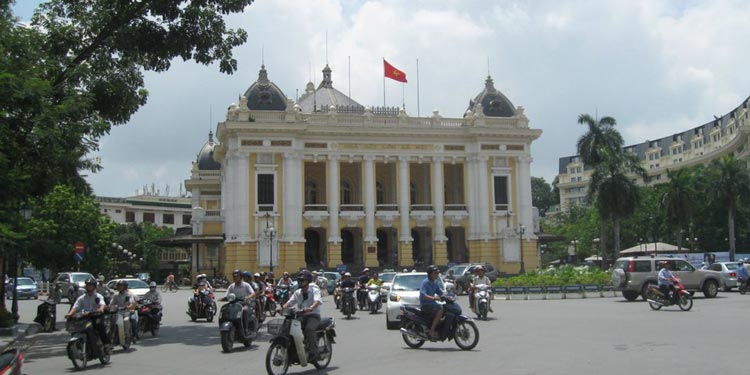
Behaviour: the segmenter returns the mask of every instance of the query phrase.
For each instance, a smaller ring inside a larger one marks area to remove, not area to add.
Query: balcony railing
[[[306,211],[323,211],[327,212],[329,207],[325,204],[305,204],[304,209]]]

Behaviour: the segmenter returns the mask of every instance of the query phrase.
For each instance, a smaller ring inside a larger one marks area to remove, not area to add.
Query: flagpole
[[[351,58],[352,57],[348,56],[348,97],[349,101],[348,105],[351,105]]]
[[[385,60],[383,56],[384,75],[383,73],[383,105],[384,109],[386,105],[386,100],[385,83]]]
[[[405,83],[402,83],[402,107],[405,111]]]
[[[417,101],[418,113],[417,117],[420,117],[420,97],[419,78],[419,61],[417,57],[416,61],[417,67],[416,73],[417,79]]]

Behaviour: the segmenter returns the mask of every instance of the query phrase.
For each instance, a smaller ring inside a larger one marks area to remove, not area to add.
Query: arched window
[[[385,194],[383,186],[380,182],[376,182],[376,204],[379,205],[384,204],[385,198]]]
[[[352,204],[353,201],[351,184],[347,181],[341,181],[340,193],[341,197],[341,204]]]
[[[305,183],[305,204],[309,205],[313,205],[317,204],[317,200],[318,192],[317,186],[314,181],[310,180]]]

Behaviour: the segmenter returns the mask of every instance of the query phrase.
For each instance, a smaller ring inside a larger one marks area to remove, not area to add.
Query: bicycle
[[[165,280],[162,286],[161,287],[161,291],[164,292],[171,291],[172,293],[176,293],[178,289],[178,287],[176,284],[176,283]]]

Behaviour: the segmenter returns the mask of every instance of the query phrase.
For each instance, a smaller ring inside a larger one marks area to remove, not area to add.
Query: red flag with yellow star
[[[402,71],[396,68],[389,63],[383,59],[384,65],[384,74],[386,78],[389,78],[397,81],[406,83],[407,81],[406,74]]]

